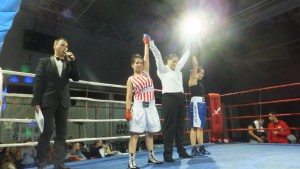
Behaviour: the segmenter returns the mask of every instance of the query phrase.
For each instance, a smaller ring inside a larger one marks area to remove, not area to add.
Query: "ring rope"
[[[68,122],[124,122],[127,120],[125,119],[68,119]],[[19,119],[5,118],[1,118],[0,121],[5,122],[11,122],[28,123],[34,123],[32,122],[36,123],[36,120],[34,119]]]
[[[263,129],[258,129],[254,128],[253,129],[243,128],[236,128],[234,129],[225,129],[223,130],[230,131],[234,131],[232,132],[237,131],[241,131],[256,130],[262,130]],[[298,127],[289,127],[290,130],[300,130],[300,128]],[[279,128],[263,128],[264,131],[265,130],[276,130]]]
[[[248,93],[261,91],[264,90],[268,90],[281,88],[295,86],[300,86],[300,82],[296,83],[294,83],[282,85],[275,86],[262,88],[248,90],[244,91],[230,93],[219,95],[222,97],[229,96],[233,95],[242,94]]]
[[[263,115],[259,116],[242,116],[228,117],[222,117],[225,119],[242,119],[253,118],[264,117],[268,117],[268,115]],[[300,113],[288,113],[284,114],[278,114],[275,116],[296,116],[300,115]]]
[[[230,108],[237,107],[250,106],[260,104],[271,104],[275,103],[288,102],[300,101],[300,98],[293,98],[291,99],[284,99],[278,100],[268,101],[257,103],[258,102],[252,103],[239,104],[233,105],[229,105],[222,107],[225,108]]]
[[[231,93],[225,94],[220,96],[227,96],[237,94],[247,93],[252,92],[266,90],[291,86],[296,86],[300,85],[300,83],[292,83],[294,84],[289,84],[285,85],[269,87],[259,89],[255,89],[246,91]],[[68,122],[108,122],[123,121],[127,121],[124,119],[106,119],[102,120],[88,119],[68,119]],[[126,86],[120,85],[115,85],[104,83],[93,82],[85,81],[78,81],[80,82],[75,82],[73,83],[76,83],[88,85],[95,85],[108,87],[125,88],[126,88]],[[87,98],[87,95],[86,98],[82,97],[71,97],[71,99],[76,100],[82,100],[96,102],[117,103],[121,103],[125,104],[127,102],[121,101],[107,100],[103,100]],[[3,70],[2,71],[0,67],[0,80],[4,79],[2,73],[19,75],[22,76],[29,76],[34,77],[34,74],[13,71]],[[300,98],[289,99],[281,100],[270,101],[264,102],[260,102],[261,100],[261,94],[259,104],[266,104],[284,102],[295,101],[299,101],[300,99]],[[21,146],[36,145],[37,143],[38,142],[34,142],[30,143],[26,143],[6,144],[1,144],[0,147],[4,146],[2,147]],[[18,122],[24,122],[28,123],[35,122],[35,120],[33,119],[0,119],[0,121],[9,121],[7,120]],[[94,141],[102,138],[80,138],[82,139],[77,139],[67,140],[67,142],[90,141]],[[11,93],[7,94],[4,94],[4,96],[13,97],[11,96],[20,97],[32,97],[32,95],[26,94],[18,94]],[[230,106],[235,107],[253,105],[258,104],[256,103],[247,103],[249,104],[233,105],[223,106],[226,108]],[[124,138],[130,138],[130,136],[121,136],[117,137],[106,137],[103,139],[111,139],[109,140]],[[251,118],[255,116],[244,116],[242,117],[231,117],[232,118]],[[295,113],[291,114],[281,114],[281,116],[288,115],[300,115],[300,113]],[[228,131],[233,130],[240,130],[238,129],[223,129]],[[161,92],[161,90],[155,89],[155,91]],[[184,93],[185,95],[189,95],[189,93]],[[224,118],[226,119],[230,119],[230,117],[228,117]],[[289,128],[292,129],[300,129],[298,128]],[[211,118],[207,118],[207,120],[211,120]],[[1,81],[1,88],[3,82]],[[189,120],[187,117],[185,120]],[[204,130],[207,131],[211,131],[209,130]],[[72,80],[69,81],[74,82]],[[260,112],[261,114],[261,110],[260,108]],[[161,119],[162,121],[165,119]]]
[[[119,136],[117,137],[106,137],[90,138],[84,138],[76,139],[66,140],[67,143],[77,142],[88,141],[105,140],[112,140],[123,139],[127,139],[131,137],[132,136]],[[4,144],[0,144],[0,147],[14,147],[31,146],[36,146],[38,142],[29,142],[27,143],[18,143]],[[138,136],[143,137],[146,135],[144,134]],[[50,143],[54,144],[54,141],[50,141]]]
[[[118,85],[106,83],[92,82],[88,81],[80,80],[77,82],[76,82],[72,80],[70,80],[71,82],[79,84],[92,85],[106,87],[122,88],[126,88],[126,86],[122,85]],[[8,70],[2,70],[3,74],[11,74],[15,75],[24,76],[35,77],[35,74],[31,73],[27,73],[14,71]]]
[[[126,119],[68,119],[68,122],[126,122]],[[28,123],[32,123],[37,121],[34,119],[18,119],[6,118],[2,118],[0,121],[7,122],[11,122]],[[268,117],[268,115],[264,115],[260,116],[244,116],[228,117],[224,117],[224,119],[242,119],[253,118],[264,117]],[[300,113],[288,113],[284,114],[277,114],[277,116],[299,116],[300,114]],[[189,121],[190,120],[189,118],[185,118],[185,121]],[[213,118],[206,118],[208,121],[212,119]],[[164,121],[164,119],[160,119],[160,121]]]
[[[88,101],[95,102],[108,103],[112,103],[127,104],[125,103],[127,102],[123,101],[107,100],[95,99],[83,97],[71,97],[72,100]],[[31,94],[26,94],[10,93],[7,93],[3,94],[3,96],[10,97],[20,97],[31,98],[34,96]]]

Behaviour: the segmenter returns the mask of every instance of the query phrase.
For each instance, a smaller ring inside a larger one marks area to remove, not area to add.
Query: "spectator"
[[[264,119],[262,118],[258,118],[257,120],[253,121],[254,122],[248,125],[249,142],[250,143],[262,143],[267,142],[266,133],[263,127],[264,121]]]
[[[36,153],[36,149],[32,146],[26,146],[21,149],[21,167],[34,167],[35,165]],[[26,142],[27,143],[31,142],[31,139],[27,139]]]
[[[88,159],[92,158],[91,157],[90,154],[90,150],[88,146],[83,142],[79,142],[80,148],[81,153]]]
[[[72,150],[69,150],[69,151],[66,156],[65,159],[68,161],[79,161],[86,160],[86,157],[81,153],[80,149],[80,145],[77,141],[76,143],[73,143],[72,148]]]
[[[0,169],[16,169],[16,167],[13,160],[14,159],[8,158],[4,160],[3,163],[0,163],[1,164]]]
[[[102,158],[101,154],[100,153],[100,149],[102,148],[102,144],[103,146],[102,140],[97,140],[96,139],[95,144],[92,148],[91,146],[90,152],[91,158]]]
[[[66,148],[67,150],[71,150],[72,148],[72,143],[66,143]],[[69,140],[73,139],[72,135],[71,137],[70,135],[68,139]]]
[[[105,157],[109,157],[113,155],[112,147],[106,140],[102,140],[103,145],[101,146],[105,149],[104,150]]]
[[[290,133],[291,135],[289,127],[284,121],[280,120],[279,121],[276,115],[276,112],[270,112],[269,115],[269,120],[271,121],[268,125],[268,142],[271,143],[288,143],[288,139],[287,137]]]
[[[15,154],[12,152],[11,153],[11,148],[9,147],[0,147],[0,163],[1,163],[8,160],[8,161],[12,161],[15,162],[16,160]]]

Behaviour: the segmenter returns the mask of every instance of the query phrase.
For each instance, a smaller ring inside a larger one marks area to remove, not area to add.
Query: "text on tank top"
[[[134,93],[134,99],[137,100],[144,101],[148,102],[153,101],[155,100],[154,93],[154,87],[152,79],[144,72],[142,72],[141,75],[136,76],[134,75],[130,77],[131,81],[133,85]]]

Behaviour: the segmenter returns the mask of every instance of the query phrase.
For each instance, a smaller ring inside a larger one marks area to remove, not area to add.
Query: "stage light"
[[[203,17],[198,16],[200,17],[188,17],[188,18],[184,20],[183,25],[183,33],[188,36],[190,37],[197,36],[204,36],[208,29],[210,25],[206,18],[202,16]]]
[[[33,82],[33,77],[24,77],[24,82],[28,84],[32,84]]]
[[[199,20],[198,20],[195,18],[191,18],[187,19],[184,23],[184,30],[185,34],[189,35],[187,36],[192,36],[198,34],[200,30],[200,24]]]
[[[25,65],[22,65],[20,69],[21,69],[21,73],[22,72],[28,73],[30,69],[29,66]]]
[[[10,82],[14,83],[18,83],[19,82],[19,78],[16,76],[11,76],[9,79]]]

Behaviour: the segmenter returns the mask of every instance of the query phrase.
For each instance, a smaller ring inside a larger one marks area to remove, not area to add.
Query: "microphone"
[[[71,52],[71,54],[66,51],[64,51],[65,56],[67,56],[70,60],[74,60],[74,56]]]

